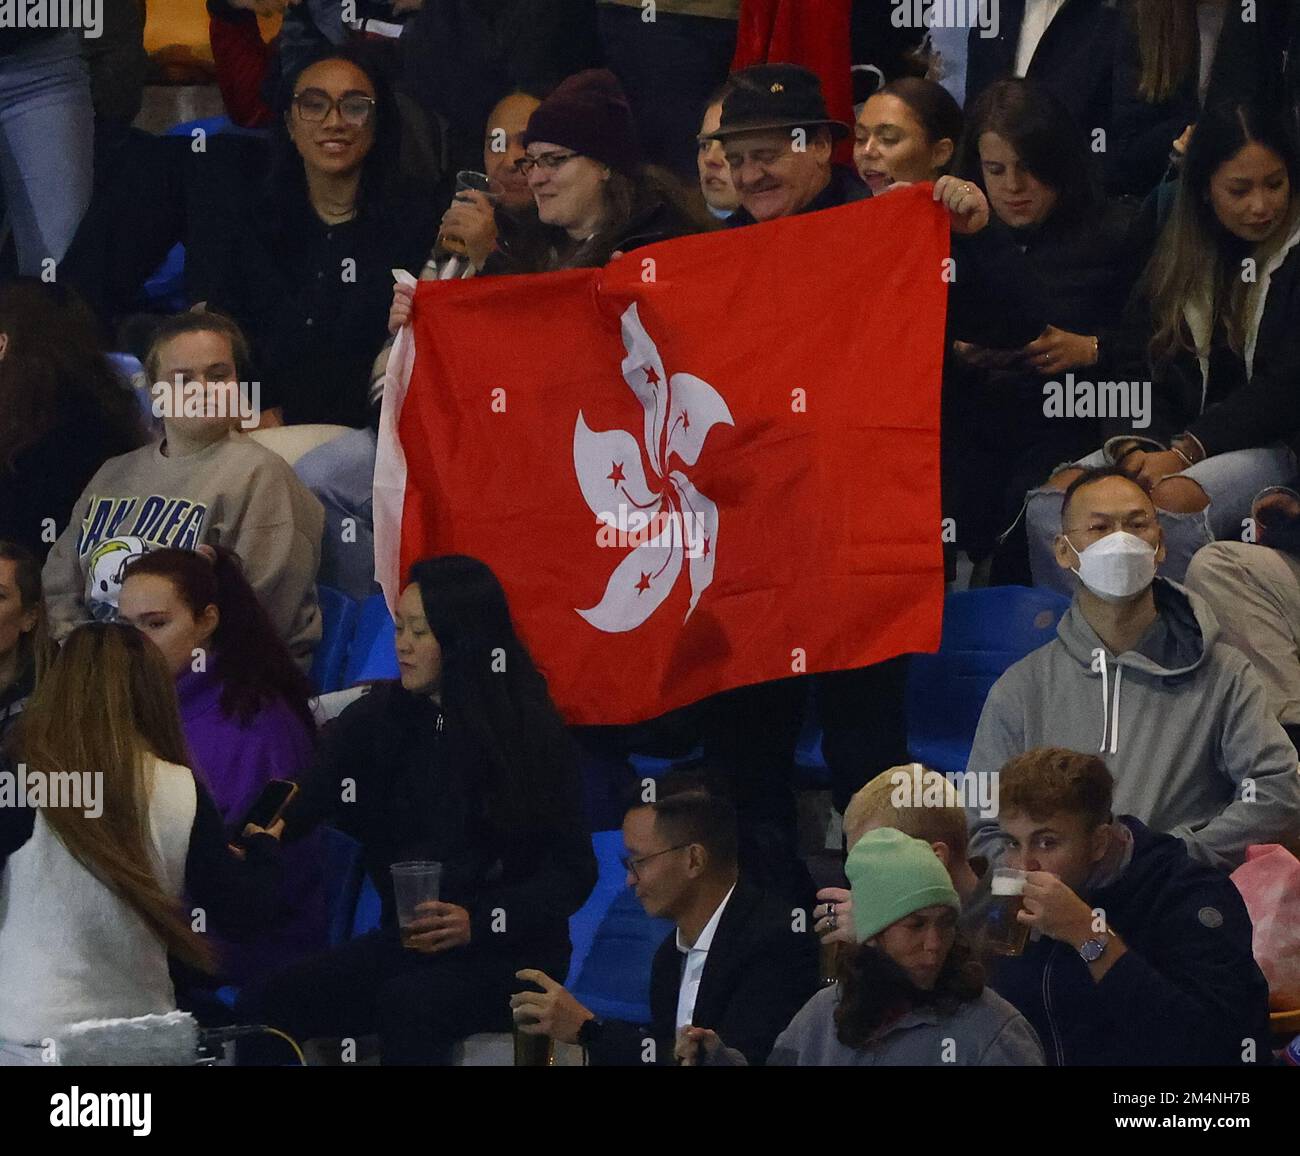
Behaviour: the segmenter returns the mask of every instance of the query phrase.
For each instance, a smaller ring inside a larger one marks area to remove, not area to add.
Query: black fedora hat
[[[850,130],[848,125],[829,116],[819,78],[810,70],[792,64],[763,64],[742,70],[729,77],[729,91],[723,102],[719,127],[706,138],[720,140],[743,133],[779,129],[826,126],[836,140],[847,136]]]

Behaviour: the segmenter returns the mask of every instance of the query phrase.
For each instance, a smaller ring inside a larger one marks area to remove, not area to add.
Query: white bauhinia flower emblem
[[[597,629],[613,633],[630,631],[642,625],[667,598],[687,561],[692,595],[685,618],[689,618],[713,578],[718,526],[718,507],[692,484],[683,469],[697,463],[709,430],[717,424],[735,425],[725,401],[712,385],[689,373],[666,374],[656,346],[641,323],[636,303],[623,313],[620,324],[627,354],[622,363],[623,377],[645,410],[643,440],[624,430],[592,431],[579,411],[574,434],[574,467],[585,500],[598,521],[638,543],[614,570],[599,604],[576,612]],[[650,467],[649,477],[643,468],[643,454]]]

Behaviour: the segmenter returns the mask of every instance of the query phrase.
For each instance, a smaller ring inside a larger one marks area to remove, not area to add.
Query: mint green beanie
[[[890,827],[871,831],[858,840],[849,853],[845,868],[852,892],[853,918],[858,942],[865,942],[893,923],[925,907],[944,904],[960,911],[960,900],[946,869],[929,844]]]

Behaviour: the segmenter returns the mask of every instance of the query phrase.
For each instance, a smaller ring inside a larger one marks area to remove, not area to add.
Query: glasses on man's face
[[[580,154],[574,153],[557,153],[553,152],[541,154],[535,157],[524,157],[515,162],[513,167],[516,172],[524,176],[529,175],[533,168],[540,165],[545,171],[555,171],[568,161]]]
[[[309,87],[294,96],[293,103],[299,118],[306,123],[319,123],[325,121],[333,109],[337,108],[341,119],[346,125],[356,128],[363,127],[371,118],[377,103],[375,99],[359,92],[345,93],[336,100],[323,90]]]
[[[690,846],[690,844],[681,844],[637,858],[621,857],[620,861],[626,872],[630,872],[638,881],[640,880],[639,869],[641,864],[665,854]]]

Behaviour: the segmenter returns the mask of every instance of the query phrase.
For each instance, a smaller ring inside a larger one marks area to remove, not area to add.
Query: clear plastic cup
[[[440,886],[443,864],[435,861],[408,861],[392,864],[390,868],[393,881],[397,915],[402,941],[405,946],[409,946],[409,937],[420,930],[414,926],[421,914],[418,910],[420,904],[440,899]]]

